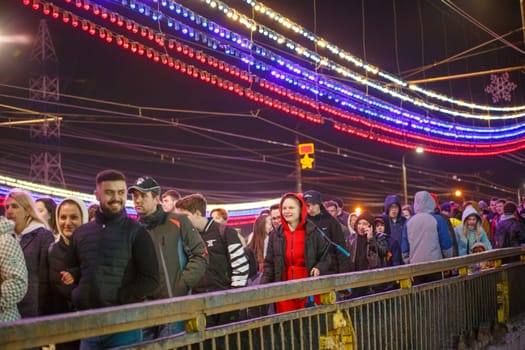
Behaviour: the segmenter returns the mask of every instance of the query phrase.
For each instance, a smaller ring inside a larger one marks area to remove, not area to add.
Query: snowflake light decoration
[[[499,76],[495,74],[491,74],[491,83],[485,87],[485,92],[492,95],[492,102],[497,103],[501,100],[507,101],[511,101],[511,92],[518,86],[513,82],[509,81],[509,75],[507,71]]]

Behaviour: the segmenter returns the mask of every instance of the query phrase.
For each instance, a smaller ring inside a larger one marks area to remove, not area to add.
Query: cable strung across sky
[[[266,44],[258,44],[242,35],[192,11],[173,1],[161,0],[151,4],[133,0],[123,0],[98,3],[86,0],[64,0],[67,10],[42,0],[23,0],[24,4],[71,25],[110,43],[114,43],[131,52],[146,57],[190,76],[285,113],[316,123],[331,122],[336,130],[379,142],[412,149],[421,146],[428,152],[443,154],[477,156],[501,154],[525,148],[525,123],[521,121],[524,114],[522,106],[501,110],[508,114],[497,114],[493,109],[490,116],[464,112],[431,104],[390,87],[385,83],[367,78],[345,68],[360,85],[345,84],[339,80],[323,76],[314,69],[304,66],[304,50],[289,51],[286,56]],[[364,84],[374,88],[380,98],[361,92],[358,88]],[[408,110],[397,105],[396,98],[412,103],[415,110]],[[514,120],[515,124],[497,125],[497,119]],[[447,114],[467,118],[462,125],[460,117],[450,122]],[[285,37],[267,31],[269,37],[281,39]],[[290,55],[299,56],[298,62],[291,60]],[[226,8],[222,4],[224,13],[233,19]],[[280,52],[287,46],[290,50],[291,44],[278,47]],[[491,126],[482,126],[490,118]],[[477,109],[469,103],[462,106]],[[472,125],[472,120],[483,119]],[[253,33],[261,31],[250,27]]]

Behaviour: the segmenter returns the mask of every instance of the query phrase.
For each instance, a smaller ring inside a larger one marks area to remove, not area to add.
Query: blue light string
[[[339,85],[328,79],[320,79],[319,84],[363,102],[394,114],[396,118],[376,112],[363,106],[358,107],[347,101],[342,101],[337,97],[322,90],[317,91],[309,83],[300,83],[281,71],[269,67],[261,61],[247,60],[247,55],[243,57],[238,50],[225,48],[224,52],[230,56],[252,65],[257,70],[266,72],[272,69],[271,74],[282,81],[307,91],[337,102],[343,107],[348,107],[352,110],[367,114],[372,117],[381,119],[388,123],[397,126],[409,127],[420,132],[444,136],[448,138],[474,140],[512,139],[525,134],[525,125],[516,125],[500,128],[476,128],[447,123],[427,117],[424,117],[409,113],[405,110],[396,108],[389,104],[384,104],[374,99],[368,98]],[[182,17],[189,18],[196,23],[200,22],[203,27],[207,28],[213,33],[231,41],[234,45],[239,45],[243,48],[250,47],[249,42],[238,35],[206,19],[195,14],[191,11],[176,4],[174,8],[175,13],[182,14]],[[316,76],[298,68],[299,66],[257,45],[253,45],[254,52],[260,56],[267,57],[272,61],[296,74],[301,74],[309,80],[315,80]],[[209,39],[205,34],[171,18],[166,16],[170,20],[174,21],[175,30],[180,29],[182,33],[198,41],[199,37],[196,33],[200,34],[201,42],[207,43],[210,48],[215,49],[222,48],[215,39]],[[451,130],[473,133],[483,135],[473,135],[451,132]],[[500,135],[498,133],[509,130],[514,130],[514,132]],[[442,132],[436,128],[448,130]],[[420,124],[430,124],[430,127]]]

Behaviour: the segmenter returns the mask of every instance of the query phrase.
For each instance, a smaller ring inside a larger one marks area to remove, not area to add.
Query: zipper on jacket
[[[292,273],[291,279],[293,280],[294,278],[295,271],[294,254],[294,231],[291,231],[291,253]]]

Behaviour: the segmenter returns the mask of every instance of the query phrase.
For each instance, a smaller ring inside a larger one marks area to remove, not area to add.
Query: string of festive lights
[[[365,69],[369,74],[381,76],[397,86],[418,92],[430,98],[470,110],[479,110],[492,113],[488,114],[478,114],[457,110],[427,102],[417,97],[413,97],[390,88],[387,84],[376,82],[353,72],[347,68],[312,51],[242,14],[219,0],[200,0],[206,3],[209,7],[246,26],[254,33],[262,34],[267,38],[273,40],[282,47],[311,61],[316,65],[320,65],[335,72],[344,77],[366,85],[380,92],[409,103],[451,116],[485,120],[490,119],[495,120],[516,119],[524,116],[523,112],[519,113],[499,115],[494,112],[512,112],[525,110],[525,106],[505,107],[496,107],[465,102],[454,98],[425,89],[413,84],[409,84],[398,78],[373,66],[368,64],[325,40],[303,29],[303,36],[317,43],[317,47],[325,47],[341,58],[353,63],[356,67]],[[259,11],[286,27],[299,29],[299,25],[272,10],[268,11],[266,6],[258,6]],[[246,0],[253,7],[262,3]]]
[[[32,194],[35,199],[39,198],[43,196],[49,196],[58,203],[65,198],[70,197],[75,197],[80,199],[89,205],[98,202],[93,194],[84,193],[41,184],[1,175],[0,176],[0,197],[4,198],[10,190],[15,188],[25,190]],[[258,214],[264,209],[268,209],[271,205],[279,202],[280,198],[275,198],[267,200],[250,202],[224,204],[208,204],[207,209],[208,215],[215,208],[223,208],[227,210],[229,218],[229,224],[234,225],[241,225],[253,223]],[[127,199],[125,204],[127,213],[132,216],[136,216],[137,214],[134,208],[133,201]]]
[[[162,63],[191,76],[202,80],[257,102],[263,103],[270,107],[280,110],[288,114],[298,116],[316,122],[321,122],[320,117],[267,96],[242,87],[227,80],[212,76],[207,72],[157,51],[146,46],[143,52],[137,50],[135,53],[146,56],[156,62]],[[32,4],[33,9],[38,10],[43,3],[45,8],[50,7],[44,13],[51,14],[53,18],[58,19],[62,13],[62,21],[70,24],[74,27],[80,27],[84,31],[94,36],[98,31],[99,37],[109,43],[114,42],[111,38],[115,38],[115,43],[125,49],[129,49],[138,43],[129,39],[123,35],[114,33],[105,28],[101,27],[90,21],[79,17],[61,9],[52,4],[37,0],[22,0],[27,5]],[[464,151],[442,149],[435,147],[425,147],[430,152],[446,154],[469,155],[487,155],[496,154],[519,148],[525,147],[522,143],[518,145],[514,145],[510,142],[499,144],[491,144],[491,150],[480,152],[478,148],[483,148],[478,144],[465,144],[435,140],[440,144],[446,144],[456,149],[460,147],[468,147],[472,149]],[[408,136],[414,136],[418,139],[423,140],[423,136],[415,135],[410,135],[405,132],[395,132],[401,136],[398,140],[381,135],[377,137],[369,131],[344,126],[346,132],[350,132],[356,135],[381,142],[408,148],[414,148],[421,145],[420,143],[401,141]],[[113,22],[118,26],[122,26],[125,24],[117,19]],[[427,143],[434,140],[426,139]]]
[[[480,105],[459,100],[453,98],[427,89],[422,88],[414,84],[409,84],[402,79],[380,69],[370,65],[364,61],[316,34],[309,31],[297,23],[284,16],[263,3],[255,0],[243,0],[256,11],[270,19],[284,28],[293,32],[307,39],[316,44],[318,48],[327,50],[339,58],[354,64],[358,68],[362,68],[373,73],[376,69],[378,75],[393,83],[402,87],[408,87],[413,90],[432,98],[439,100],[443,102],[452,103],[468,109],[477,109],[486,111],[507,112],[511,112],[524,110],[525,106],[500,107],[487,105]],[[200,0],[208,3],[210,0]]]
[[[386,122],[391,123],[395,126],[410,126],[416,130],[420,130],[426,134],[433,134],[453,139],[460,139],[473,140],[477,139],[486,140],[514,138],[521,136],[525,131],[525,124],[501,128],[493,127],[489,129],[481,127],[477,128],[448,123],[414,114],[405,110],[401,110],[390,105],[364,96],[346,89],[337,89],[355,98],[393,114],[394,118],[371,109],[362,104],[357,106],[328,93],[324,94],[322,89],[318,88],[304,79],[299,81],[282,71],[272,68],[264,63],[251,59],[248,64],[255,65],[255,69],[265,72],[271,71],[271,75],[293,86],[298,86],[304,91],[309,91],[322,97],[326,95],[329,100],[336,100],[343,107],[349,106],[351,110],[367,114],[373,118],[379,118]],[[182,30],[182,34],[195,38],[199,38],[204,43],[213,43],[214,48],[221,49],[220,38],[214,39],[208,38],[206,34],[196,29],[185,27],[185,25],[170,17],[166,17],[168,22],[174,24],[175,30]],[[221,27],[209,25],[218,36],[233,39],[234,42],[243,42],[238,35],[227,31]],[[284,66],[297,73],[297,69],[293,63],[267,52],[261,51],[260,55],[277,59],[278,66]],[[127,2],[131,9],[139,9],[140,13],[145,15],[153,13],[153,9],[138,1]],[[137,29],[137,24],[126,26],[135,32],[148,33],[150,39],[162,36],[162,33],[155,33],[150,29]],[[238,51],[232,50],[228,47],[224,47],[225,53],[231,57],[235,57],[246,63],[246,56],[241,56]],[[197,18],[185,9],[175,5],[174,11],[184,17]],[[280,93],[281,88],[276,87],[272,84],[266,83],[262,87],[269,87],[272,92]],[[220,60],[219,64],[226,67],[226,71],[234,72],[238,68],[229,68],[227,63]],[[321,80],[319,85],[330,85],[329,81],[325,82]],[[316,108],[311,99],[308,103],[309,107]],[[282,95],[293,96],[293,93],[287,93]],[[189,50],[191,58],[192,48],[183,50]],[[470,134],[461,134],[466,131]],[[160,19],[158,14],[155,19]],[[247,76],[248,72],[243,71]],[[256,47],[256,52],[260,49]],[[500,133],[510,131],[510,133]]]

